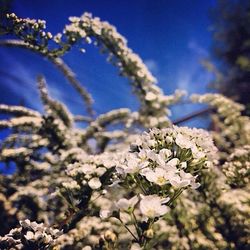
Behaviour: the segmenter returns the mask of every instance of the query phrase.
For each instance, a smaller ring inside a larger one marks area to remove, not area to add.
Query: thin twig
[[[41,55],[45,57],[56,66],[57,69],[62,72],[65,77],[69,82],[77,91],[81,96],[85,103],[87,107],[87,111],[91,116],[91,118],[94,114],[94,112],[92,106],[93,102],[93,98],[77,79],[75,74],[71,69],[61,58],[57,58],[53,57],[48,54],[42,52],[42,51],[35,49],[35,47],[20,40],[14,39],[8,39],[4,40],[0,40],[0,46],[2,46],[15,47],[28,49]]]
[[[131,231],[127,225],[123,223],[123,222],[119,217],[118,219],[126,229],[132,236],[136,241],[136,242],[140,242],[139,241],[132,231]]]
[[[211,108],[205,108],[205,109],[194,112],[188,115],[178,119],[173,122],[173,124],[177,125],[181,123],[185,122],[192,119],[203,115],[208,114],[211,112],[212,112],[213,109]]]

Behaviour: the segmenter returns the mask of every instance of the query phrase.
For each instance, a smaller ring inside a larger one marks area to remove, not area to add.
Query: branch
[[[192,119],[209,113],[214,109],[210,108],[205,108],[205,109],[198,111],[192,113],[188,115],[178,119],[173,122],[173,124],[178,125],[179,125],[179,124]]]
[[[92,97],[77,79],[75,74],[65,62],[60,58],[56,58],[52,57],[47,54],[42,52],[42,51],[37,49],[33,46],[27,43],[20,40],[11,39],[7,39],[5,40],[1,40],[0,42],[0,46],[2,46],[15,47],[28,49],[41,55],[45,57],[51,62],[53,63],[58,70],[62,72],[65,77],[69,82],[77,91],[81,96],[87,107],[87,111],[92,117],[94,113],[92,106],[93,102],[93,101]]]

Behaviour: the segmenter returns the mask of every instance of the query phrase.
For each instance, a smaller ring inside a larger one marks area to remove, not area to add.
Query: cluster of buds
[[[8,23],[6,26],[7,32],[14,34],[19,38],[32,47],[33,47],[38,50],[41,50],[42,53],[47,53],[48,49],[47,47],[48,43],[53,37],[51,33],[45,31],[46,27],[46,22],[43,20],[38,20],[27,18],[20,18],[18,17],[13,13],[6,15]]]

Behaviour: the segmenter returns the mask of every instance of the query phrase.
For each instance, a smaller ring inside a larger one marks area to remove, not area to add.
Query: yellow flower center
[[[166,183],[166,179],[165,178],[161,176],[162,177],[158,177],[157,180],[157,184],[160,185],[164,185]]]

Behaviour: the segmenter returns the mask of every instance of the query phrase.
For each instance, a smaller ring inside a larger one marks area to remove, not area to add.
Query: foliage
[[[213,83],[213,86],[221,93],[234,98],[234,99],[243,104],[249,109],[249,99],[250,85],[249,83],[250,71],[250,3],[246,0],[228,1],[222,0],[218,0],[218,4],[214,9],[212,13],[213,29],[212,28],[213,38],[213,52],[214,58],[217,61],[216,66],[207,63],[208,68],[216,73],[216,79]]]

